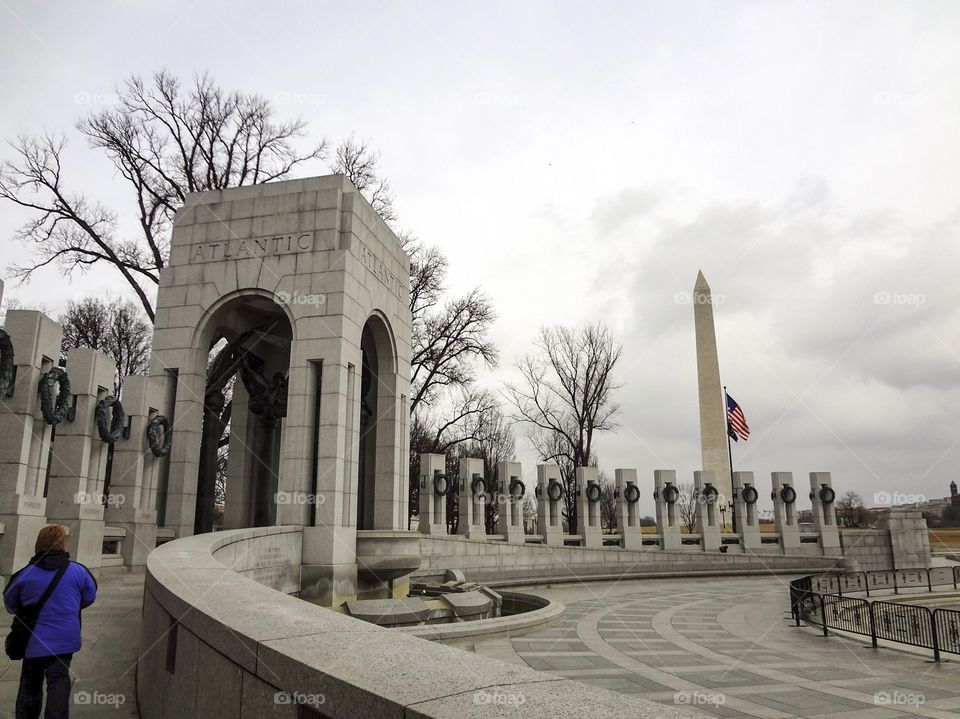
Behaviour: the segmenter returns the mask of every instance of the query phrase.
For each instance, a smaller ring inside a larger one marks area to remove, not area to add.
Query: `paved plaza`
[[[960,711],[960,661],[931,662],[927,655],[887,649],[871,650],[867,642],[833,635],[825,640],[815,628],[796,628],[788,621],[786,579],[769,578],[702,579],[607,582],[522,589],[561,601],[567,606],[563,624],[525,636],[481,642],[471,647],[478,653],[626,694],[634,694],[669,705],[687,702],[712,715],[724,717],[827,717],[841,719],[908,717],[956,717]],[[74,660],[73,717],[137,717],[133,687],[139,630],[143,574],[104,576],[98,602],[84,613],[84,649]],[[3,660],[0,678],[0,717],[12,717],[20,664]]]
[[[137,716],[134,686],[139,643],[144,573],[139,572],[130,574],[108,573],[100,579],[97,602],[83,612],[82,619],[83,650],[74,657],[71,667],[73,677],[71,719],[83,719],[101,717],[120,719]],[[0,656],[0,718],[13,718],[21,664]]]
[[[829,717],[833,719],[887,719],[893,717],[956,717],[960,712],[960,661],[932,662],[927,656],[889,649],[871,650],[868,641],[821,636],[816,628],[797,628],[788,621],[787,578],[731,578],[727,579],[626,581],[522,589],[565,603],[567,610],[563,624],[525,636],[481,642],[472,647],[476,652],[620,692],[634,694],[669,705],[689,703],[710,714],[723,717]]]

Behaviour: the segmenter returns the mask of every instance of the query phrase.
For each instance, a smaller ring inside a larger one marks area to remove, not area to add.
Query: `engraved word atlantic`
[[[358,257],[361,262],[389,291],[400,299],[404,299],[404,292],[406,289],[403,284],[387,267],[382,261],[377,258],[363,243],[358,243]]]
[[[302,233],[280,235],[268,237],[244,239],[234,239],[218,242],[206,242],[195,245],[191,250],[190,262],[198,262],[260,258],[277,255],[297,253],[312,250],[314,245],[314,236],[312,232],[300,232]]]

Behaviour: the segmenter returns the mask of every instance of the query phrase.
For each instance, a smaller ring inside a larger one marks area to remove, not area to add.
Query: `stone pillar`
[[[640,524],[638,513],[638,504],[640,492],[637,480],[637,470],[617,468],[615,474],[616,498],[618,529],[622,537],[622,546],[626,549],[643,549],[642,528]]]
[[[880,523],[879,527],[889,531],[894,569],[928,568],[931,563],[931,556],[927,523],[919,510],[903,508],[892,508],[888,514]]]
[[[485,526],[486,480],[483,475],[484,469],[483,460],[475,458],[461,458],[459,466],[459,482],[458,527],[457,533],[465,536],[470,539],[483,539],[486,535]]]
[[[0,539],[0,576],[7,578],[26,563],[33,554],[37,533],[46,523],[46,501],[44,493],[53,428],[45,423],[39,408],[38,389],[40,376],[57,364],[63,329],[44,314],[34,311],[8,310],[4,330],[9,334],[14,347],[16,379],[12,394],[0,398],[0,521],[5,527]]]
[[[717,551],[722,544],[720,527],[718,519],[718,512],[721,495],[714,485],[714,476],[712,472],[706,471],[694,471],[694,478],[695,491],[697,499],[696,505],[697,527],[701,537],[701,548],[705,551]],[[718,493],[714,495],[711,490]]]
[[[359,355],[350,353],[336,354],[344,348],[337,342],[319,342],[312,349],[306,346],[294,352],[291,362],[291,384],[301,382],[316,395],[320,383],[321,413],[316,451],[318,461],[315,481],[310,472],[300,475],[291,471],[285,475],[283,463],[280,468],[280,492],[313,495],[314,511],[313,526],[305,526],[303,532],[303,566],[301,576],[301,596],[313,598],[323,606],[337,606],[356,598],[358,569],[356,551],[357,534],[356,519],[357,457],[359,402],[353,389],[359,385],[357,374]],[[324,358],[321,377],[315,375],[308,382],[294,370],[303,359],[296,352]],[[294,524],[310,511],[310,503],[278,505],[278,519],[285,524]],[[296,402],[291,408],[299,415],[308,410],[311,403]],[[300,463],[294,456],[287,455],[292,467]],[[302,450],[308,444],[301,445],[301,455],[305,462],[310,455]],[[260,420],[254,415],[249,418],[253,426]]]
[[[128,568],[145,566],[147,554],[156,546],[156,511],[151,498],[161,462],[150,450],[146,436],[147,423],[162,403],[162,393],[156,381],[144,376],[131,376],[124,379],[121,397],[129,428],[129,438],[123,438],[115,442],[107,506],[104,512],[104,519],[107,524],[125,529],[126,533],[121,543],[121,552],[124,566]]]
[[[801,542],[796,503],[797,495],[791,472],[771,472],[773,490],[771,496],[773,501],[775,522],[776,529],[780,536],[780,547],[785,554],[799,552]]]
[[[582,541],[582,546],[589,547],[603,547],[599,497],[595,500],[590,498],[591,493],[600,489],[597,467],[576,467],[575,485],[579,531]],[[596,490],[590,489],[595,486]]]
[[[842,555],[836,518],[835,505],[835,492],[832,487],[832,481],[830,472],[811,472],[809,476],[811,489],[810,496],[812,503],[812,510],[814,527],[819,537],[821,549],[825,555],[832,556]]]
[[[435,535],[447,535],[447,508],[446,493],[452,489],[452,483],[445,473],[445,455],[421,453],[420,458],[419,501],[419,530],[422,534]],[[437,494],[438,488],[444,494]]]
[[[73,559],[84,564],[95,573],[101,565],[104,521],[104,485],[109,445],[100,439],[95,420],[95,411],[98,401],[112,394],[116,367],[111,358],[95,350],[81,347],[68,350],[67,365],[76,411],[74,420],[58,424],[52,455],[47,497],[47,512],[49,520],[70,527],[68,548]]]
[[[166,399],[163,414],[172,418],[175,428],[175,437],[170,454],[166,461],[164,501],[164,527],[174,531],[174,537],[193,535],[196,509],[198,470],[202,431],[203,399],[206,388],[206,366],[208,353],[193,349],[180,349],[170,352],[158,353],[157,336],[166,337],[155,330],[151,361],[151,376],[162,377],[173,367],[177,371],[170,373],[172,403]],[[181,355],[174,364],[169,355]]]
[[[660,536],[660,545],[662,550],[678,550],[682,548],[679,509],[677,505],[679,498],[679,490],[676,479],[676,473],[672,470],[659,469],[654,471],[657,530]]]
[[[740,544],[743,551],[755,551],[761,548],[761,540],[757,502],[759,498],[759,492],[756,487],[753,472],[733,472],[732,479],[734,509],[738,522],[737,530],[740,540]]]
[[[538,533],[542,536],[544,544],[550,546],[564,546],[562,520],[563,486],[558,465],[554,464],[538,464],[537,469],[538,482],[537,495]],[[551,498],[551,487],[554,487],[553,492],[557,499]]]
[[[525,533],[523,523],[523,504],[526,488],[522,481],[522,467],[520,462],[502,462],[498,464],[499,490],[500,499],[497,528],[497,533],[504,535],[508,544],[525,544]]]

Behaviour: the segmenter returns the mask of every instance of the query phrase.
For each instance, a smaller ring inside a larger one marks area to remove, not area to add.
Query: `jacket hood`
[[[35,565],[42,569],[49,570],[54,570],[58,569],[70,561],[70,556],[68,551],[48,551],[37,554],[30,560],[30,563]]]

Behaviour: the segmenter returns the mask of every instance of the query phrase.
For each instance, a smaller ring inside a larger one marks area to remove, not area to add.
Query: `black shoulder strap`
[[[42,595],[35,605],[35,610],[38,614],[59,583],[66,570],[69,566],[70,562],[68,561],[60,567]]]

